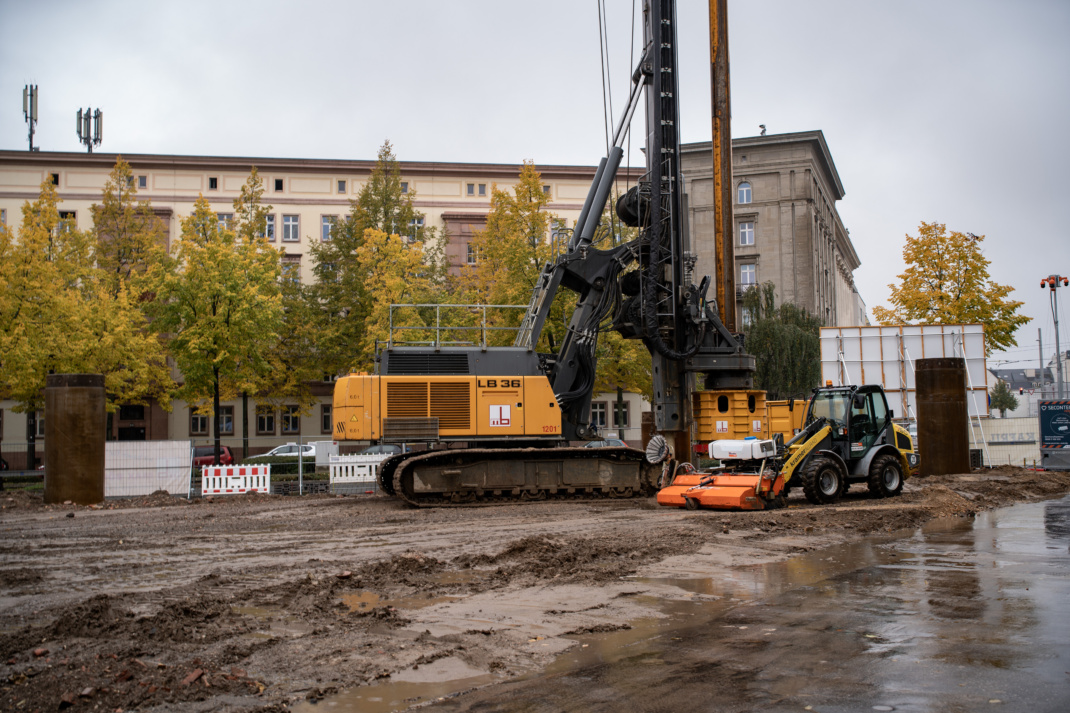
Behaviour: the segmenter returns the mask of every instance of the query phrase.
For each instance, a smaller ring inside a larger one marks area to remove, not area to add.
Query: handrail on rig
[[[488,310],[518,310],[522,312],[528,308],[524,305],[491,305],[423,303],[421,304],[391,304],[389,308],[389,336],[386,348],[402,345],[439,347],[446,346],[479,346],[486,349],[488,333],[501,331],[508,332],[518,332],[521,326],[495,326],[487,324]],[[434,324],[395,324],[395,311],[405,309],[429,309],[434,308]],[[478,315],[478,325],[455,324],[442,324],[444,309],[448,319],[450,310],[456,310],[463,316]],[[403,340],[395,337],[396,333],[407,331],[432,332],[434,338],[418,340]],[[448,337],[450,332],[479,332],[478,341],[449,339],[443,339],[444,332]]]

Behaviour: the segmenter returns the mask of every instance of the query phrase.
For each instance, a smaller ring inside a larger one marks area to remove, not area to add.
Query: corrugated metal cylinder
[[[45,459],[46,467],[44,499],[46,503],[61,503],[67,501],[85,505],[104,501],[106,413],[106,395],[103,375],[85,374],[54,374],[47,376],[45,395]]]
[[[917,359],[915,376],[917,389],[918,417],[918,446],[921,476],[963,473],[971,473],[966,373],[965,360],[960,358]]]

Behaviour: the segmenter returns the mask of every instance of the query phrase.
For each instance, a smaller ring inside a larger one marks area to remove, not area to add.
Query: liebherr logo
[[[495,427],[507,427],[511,425],[510,405],[489,405],[490,426]]]

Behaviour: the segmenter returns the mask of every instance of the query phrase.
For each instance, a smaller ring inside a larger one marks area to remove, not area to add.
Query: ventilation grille
[[[427,382],[415,383],[403,383],[387,382],[387,403],[386,418],[420,418],[428,416],[428,386]]]
[[[471,425],[470,388],[469,383],[431,383],[430,388],[430,415],[438,418],[440,429],[469,429]]]
[[[390,375],[469,375],[469,364],[468,355],[463,353],[422,353],[392,352],[389,356],[387,366]]]

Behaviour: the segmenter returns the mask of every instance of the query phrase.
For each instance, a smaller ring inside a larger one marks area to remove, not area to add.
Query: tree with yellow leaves
[[[364,328],[358,347],[354,366],[362,370],[370,371],[373,366],[376,343],[385,343],[390,337],[390,305],[420,303],[429,291],[429,280],[421,243],[409,243],[400,236],[368,227],[355,253],[356,262],[365,278],[365,289],[375,297],[366,316]],[[395,323],[402,323],[411,328],[424,325],[419,310],[408,308],[394,313]]]
[[[166,258],[166,238],[162,222],[157,218],[148,201],[138,201],[133,172],[129,164],[120,155],[105,185],[101,203],[93,205],[91,211],[94,225],[96,265],[103,273],[102,278],[113,295],[139,281],[144,276],[148,266]],[[138,283],[133,289],[135,296],[140,295]]]
[[[375,338],[368,335],[368,320],[376,306],[383,307],[384,296],[371,291],[369,276],[391,266],[365,263],[360,256],[372,254],[362,250],[368,229],[372,229],[384,235],[399,235],[422,256],[423,266],[397,274],[415,278],[423,286],[414,299],[429,302],[443,301],[446,293],[444,287],[447,268],[444,249],[448,236],[438,234],[434,227],[423,227],[424,215],[413,207],[415,191],[402,185],[400,166],[388,140],[379,149],[376,165],[351,206],[350,214],[333,226],[330,240],[315,242],[310,251],[315,264],[316,282],[305,290],[310,314],[315,314],[317,360],[324,372],[341,375],[359,364],[372,364]],[[353,352],[359,344],[361,352]]]
[[[186,381],[177,393],[191,404],[212,400],[213,431],[217,460],[220,449],[219,408],[221,400],[255,384],[257,377],[269,369],[268,355],[282,328],[282,305],[279,293],[280,255],[263,237],[239,237],[230,227],[222,227],[207,200],[202,195],[195,203],[194,212],[182,222],[182,233],[173,250],[177,267],[173,270],[156,270],[153,309],[157,327],[172,334],[168,347]]]
[[[988,269],[990,262],[982,253],[981,246],[984,237],[955,231],[948,233],[944,224],[921,222],[918,237],[907,235],[903,255],[908,268],[900,276],[900,285],[890,285],[892,309],[879,306],[873,308],[874,317],[880,324],[958,324],[981,323],[985,329],[987,353],[1016,345],[1014,334],[1017,328],[1029,322],[1030,318],[1017,313],[1023,302],[1007,299],[1014,288],[990,281]]]
[[[477,256],[476,265],[465,268],[459,281],[464,301],[475,304],[527,306],[544,264],[552,260],[554,247],[549,239],[552,214],[546,210],[551,198],[543,191],[541,176],[532,162],[525,160],[513,191],[500,190],[495,184],[491,192],[491,209],[487,216],[485,229],[472,238],[471,245]],[[565,312],[575,303],[574,295],[559,290],[540,340],[540,350],[550,351],[549,342],[561,339]],[[492,313],[488,319],[493,327],[517,328],[523,317],[523,310]],[[512,343],[515,334],[508,331],[491,332],[490,343],[499,346]]]
[[[59,198],[50,179],[42,184],[39,200],[23,205],[23,219],[17,236],[5,226],[0,226],[0,388],[18,403],[14,410],[33,414],[42,407],[46,376],[50,373],[103,373],[110,411],[122,403],[144,403],[150,398],[166,399],[168,383],[159,377],[165,363],[158,338],[150,329],[139,307],[139,296],[131,293],[124,281],[97,266],[94,234],[77,230],[72,221],[59,219]]]

